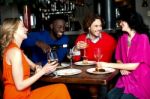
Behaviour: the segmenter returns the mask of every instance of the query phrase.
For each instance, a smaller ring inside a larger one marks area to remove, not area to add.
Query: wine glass
[[[48,52],[47,55],[47,59],[48,63],[54,62],[54,61],[58,62],[58,59],[56,51],[50,51],[52,52]],[[58,76],[56,71],[53,72],[53,73],[55,76],[56,79]]]
[[[84,50],[83,48],[83,53],[82,60],[83,58],[83,63],[88,63],[88,60],[86,54],[87,56],[86,51],[86,47]]]
[[[54,61],[57,61],[58,63],[58,59],[56,51],[52,51],[47,53],[47,57],[48,63],[50,63]]]
[[[95,48],[94,51],[94,56],[97,62],[99,62],[102,57],[102,54],[100,48]]]
[[[87,61],[87,53],[86,55],[87,51],[88,43],[88,38],[85,38],[84,42],[86,45],[85,44],[86,48],[83,49],[83,57],[82,55],[83,61]]]
[[[73,63],[72,62],[73,54],[73,50],[71,48],[68,50],[67,57],[70,61],[70,68],[72,68]]]

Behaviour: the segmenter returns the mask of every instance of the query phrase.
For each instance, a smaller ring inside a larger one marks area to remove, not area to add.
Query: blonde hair
[[[0,47],[1,52],[1,56],[3,56],[4,50],[14,38],[14,34],[16,31],[21,20],[18,18],[6,18],[3,22],[1,26],[0,33],[0,41],[1,49]]]

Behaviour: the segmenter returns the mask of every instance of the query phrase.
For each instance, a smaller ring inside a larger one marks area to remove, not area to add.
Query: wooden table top
[[[118,71],[119,70],[115,70],[114,72],[106,74],[91,74],[85,71],[89,68],[95,67],[95,65],[90,66],[84,65],[86,66],[79,66],[73,65],[73,68],[77,69],[81,69],[83,71],[79,74],[68,76],[63,76],[56,78],[55,78],[48,76],[44,76],[40,78],[40,81],[55,83],[63,83],[78,84],[85,84],[100,85],[107,85],[110,80],[117,75]],[[68,68],[70,68],[69,66]],[[63,69],[65,69],[64,67]]]

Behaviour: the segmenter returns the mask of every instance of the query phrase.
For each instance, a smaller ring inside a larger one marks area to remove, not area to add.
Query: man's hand
[[[76,50],[78,50],[87,48],[88,44],[87,43],[83,41],[80,41],[76,44],[75,49]]]
[[[37,41],[36,44],[38,47],[42,49],[44,53],[46,53],[50,51],[51,49],[49,45],[42,41]]]

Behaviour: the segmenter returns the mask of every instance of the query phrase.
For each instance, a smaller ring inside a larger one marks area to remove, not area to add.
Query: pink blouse
[[[128,49],[127,37],[128,39],[128,34],[123,34],[119,40],[118,43],[116,50],[116,60],[120,60],[124,63],[140,63],[139,66],[128,75],[124,75],[120,76],[116,85],[117,88],[124,88],[124,93],[130,93],[132,94],[139,99],[149,99],[150,97],[150,48],[149,41],[148,37],[144,34],[142,34],[136,33],[132,40],[131,39],[131,44],[129,48]]]

